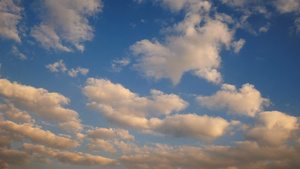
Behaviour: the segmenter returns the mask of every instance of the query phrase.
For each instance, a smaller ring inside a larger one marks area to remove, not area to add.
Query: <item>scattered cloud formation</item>
[[[58,122],[60,126],[64,129],[68,130],[69,132],[74,131],[79,131],[83,128],[78,117],[78,113],[74,110],[63,108],[62,105],[69,103],[69,99],[58,93],[50,93],[46,90],[41,88],[36,88],[29,86],[22,85],[15,82],[13,83],[6,79],[0,79],[0,96],[6,99],[4,101],[8,103],[13,103],[15,106],[24,108],[26,111],[31,112],[47,120],[52,121]],[[65,123],[72,124],[71,127],[66,128]]]
[[[270,103],[269,99],[263,98],[262,98],[261,94],[258,90],[254,88],[254,85],[248,84],[244,84],[238,91],[234,85],[227,84],[223,84],[221,90],[216,92],[214,95],[210,96],[200,96],[196,99],[201,105],[209,108],[210,109],[219,109],[228,108],[228,113],[233,114],[237,114],[244,115],[252,117],[254,117],[257,113],[262,111],[264,105],[269,105]]]
[[[66,72],[67,70],[67,74],[72,77],[77,77],[79,72],[82,75],[86,76],[88,74],[89,70],[88,68],[77,67],[76,69],[72,68],[68,70],[64,62],[62,61],[64,60],[59,60],[59,61],[52,64],[50,64],[46,65],[46,69],[47,68],[52,72],[57,72],[61,71],[62,72]]]
[[[278,0],[274,1],[274,4],[278,11],[282,13],[297,12],[299,12],[300,8],[300,1],[298,0]]]
[[[23,9],[16,3],[18,1],[10,0],[3,0],[1,1],[0,2],[0,36],[3,38],[7,39],[11,39],[15,41],[20,43],[21,41],[20,37],[19,36],[19,32],[17,26],[22,18],[21,13]]]
[[[89,0],[85,1],[77,0],[46,0],[42,1],[44,10],[41,17],[42,21],[39,25],[34,26],[31,30],[31,36],[35,38],[41,45],[47,49],[51,49],[69,52],[73,50],[69,45],[75,46],[76,50],[83,51],[85,46],[82,43],[86,41],[92,40],[93,36],[93,28],[89,24],[88,17],[96,15],[97,13],[101,11],[102,5],[101,0]]]

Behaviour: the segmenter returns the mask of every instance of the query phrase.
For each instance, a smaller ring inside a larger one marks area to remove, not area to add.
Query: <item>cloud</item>
[[[90,69],[84,68],[79,67],[75,69],[72,68],[72,69],[68,71],[68,75],[72,77],[77,77],[78,73],[82,74],[83,75],[88,75],[86,74],[90,71],[88,70]]]
[[[51,132],[49,131],[45,131],[37,127],[32,126],[30,123],[18,124],[11,121],[5,120],[7,121],[1,120],[0,121],[1,130],[2,130],[9,133],[10,134],[16,134],[31,140],[32,142],[37,143],[41,143],[46,145],[52,147],[63,149],[69,149],[80,145],[78,142],[64,137],[57,136]]]
[[[12,53],[13,54],[17,56],[20,56],[18,57],[22,60],[26,60],[27,58],[27,56],[20,52],[16,46],[13,46],[11,51]]]
[[[63,72],[67,71],[67,69],[64,63],[63,64],[63,60],[59,60],[59,61],[52,64],[50,64],[46,65],[46,69],[47,68],[52,72],[59,72],[58,68],[61,69],[59,70]]]
[[[169,95],[157,90],[151,90],[151,96],[147,97],[141,97],[137,94],[133,93],[129,90],[125,88],[120,84],[115,84],[109,81],[110,80],[89,78],[86,83],[88,84],[83,88],[84,95],[88,97],[90,101],[87,105],[90,109],[95,109],[101,112],[107,120],[121,126],[133,127],[142,128],[149,128],[147,123],[148,121],[146,117],[150,117],[170,114],[173,112],[177,112],[186,108],[188,103],[183,100],[178,96],[174,94]]]
[[[168,150],[152,151],[146,153],[119,157],[119,161],[128,168],[137,169],[146,169],[150,168],[161,169],[176,169],[178,168],[193,169],[201,167],[201,169],[251,169],[255,168],[264,169],[278,169],[282,168],[291,169],[298,168],[300,165],[299,160],[300,154],[295,148],[291,146],[269,147],[260,147],[256,142],[244,142],[238,142],[231,146],[207,146],[203,147],[181,146],[175,149]]]
[[[128,58],[123,58],[119,60],[117,59],[118,60],[113,60],[111,66],[113,71],[118,72],[120,72],[122,69],[122,67],[126,66],[130,63],[130,59]]]
[[[102,5],[101,0],[88,0],[84,1],[78,0],[46,0],[42,3],[44,12],[41,17],[42,21],[39,25],[34,26],[31,30],[31,36],[35,38],[41,45],[47,49],[51,48],[57,50],[69,52],[73,49],[64,45],[64,44],[73,46],[78,50],[83,51],[84,47],[83,42],[93,39],[93,28],[89,25],[88,16],[94,16],[101,11]]]
[[[21,40],[18,34],[19,34],[19,32],[17,28],[17,26],[22,18],[21,13],[23,9],[16,4],[14,0],[4,0],[0,1],[0,35],[2,38],[11,39],[17,42],[21,42]]]
[[[117,150],[114,145],[117,144],[119,144],[118,140],[123,140],[121,139],[130,140],[134,140],[134,136],[129,134],[129,131],[124,129],[115,129],[109,128],[111,129],[103,128],[95,128],[97,129],[87,131],[87,136],[86,134],[85,139],[89,140],[90,142],[87,146],[88,149],[91,150],[97,151],[98,147],[99,148],[104,151],[106,151],[112,153],[117,153]]]
[[[119,164],[114,159],[106,158],[101,156],[97,156],[89,154],[85,154],[80,152],[75,152],[61,151],[57,149],[47,148],[45,146],[41,145],[36,145],[25,143],[23,145],[24,150],[30,153],[39,153],[39,154],[48,156],[61,162],[68,163],[76,165],[95,165],[104,166],[112,165],[114,166]]]
[[[195,138],[201,140],[207,141],[211,141],[218,137],[223,135],[224,133],[225,135],[226,128],[231,124],[225,120],[219,117],[210,117],[206,115],[203,116],[199,116],[195,114],[189,114],[181,115],[177,114],[172,116],[167,116],[166,118],[162,120],[156,119],[151,119],[150,122],[153,126],[152,126],[154,130],[167,136],[182,137]]]
[[[300,1],[298,0],[278,0],[274,1],[274,4],[278,11],[282,13],[297,12],[299,12],[300,8]]]
[[[32,119],[30,115],[27,113],[29,112],[23,111],[13,106],[15,105],[12,104],[7,104],[5,105],[0,105],[0,110],[5,112],[5,114],[7,117],[16,121],[19,121],[30,122],[34,123],[34,119]]]
[[[238,114],[253,117],[259,112],[263,110],[263,105],[269,105],[270,103],[269,99],[263,98],[262,99],[261,94],[256,88],[255,90],[254,85],[248,84],[244,84],[238,91],[234,85],[224,84],[223,83],[222,88],[222,89],[211,96],[200,96],[195,99],[201,104],[201,105],[209,108],[210,109],[219,109],[228,108],[228,113],[233,114]]]
[[[3,169],[9,168],[9,164],[24,165],[29,164],[29,154],[26,153],[21,151],[8,149],[3,147],[0,147],[0,168]]]
[[[232,47],[234,48],[234,52],[236,53],[240,53],[239,52],[244,45],[246,41],[243,39],[239,39],[241,40],[232,43]],[[266,30],[262,30],[263,31],[264,31]],[[260,32],[261,30],[260,28]]]
[[[63,60],[59,60],[59,61],[52,64],[50,64],[46,65],[46,69],[47,68],[52,72],[57,72],[62,71],[60,72],[65,72],[67,71],[69,76],[73,77],[77,77],[78,73],[79,73],[85,76],[89,71],[89,69],[88,68],[84,68],[78,67],[76,69],[72,68],[69,70],[66,68],[65,62],[64,64]]]
[[[137,62],[134,66],[134,68],[143,73],[146,77],[150,77],[155,79],[170,78],[175,85],[179,83],[182,76],[185,72],[192,72],[196,75],[216,84],[220,84],[222,80],[221,74],[218,71],[221,61],[219,54],[223,46],[229,49],[233,40],[234,30],[230,30],[226,21],[220,19],[220,17],[213,18],[208,15],[211,4],[207,1],[196,1],[192,0],[188,1],[164,1],[164,3],[170,5],[171,9],[179,10],[186,6],[186,14],[184,20],[167,29],[167,31],[172,32],[176,35],[166,36],[166,43],[161,43],[157,41],[150,41],[146,39],[137,42],[131,46],[132,53],[137,56]],[[239,46],[241,49],[241,42]]]
[[[246,133],[246,138],[257,141],[260,145],[267,146],[279,146],[281,145],[288,140],[292,136],[292,132],[298,129],[299,127],[298,118],[293,116],[288,115],[284,113],[276,111],[267,111],[269,112],[264,112],[260,113],[256,120],[255,126]]]
[[[62,105],[70,103],[69,99],[58,93],[50,93],[46,90],[41,88],[36,88],[29,86],[22,85],[15,82],[11,83],[8,79],[0,79],[0,96],[4,97],[6,102],[12,103],[17,107],[23,107],[26,111],[31,112],[47,120],[58,122],[60,126],[64,128],[64,123],[71,123],[73,124],[72,128],[69,128],[69,132],[79,131],[83,128],[78,118],[78,113],[74,110],[63,108]]]

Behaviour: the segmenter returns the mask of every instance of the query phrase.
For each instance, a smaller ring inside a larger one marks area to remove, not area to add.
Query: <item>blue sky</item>
[[[299,168],[300,148],[299,92],[300,36],[300,0],[253,1],[247,0],[80,0],[40,0],[36,1],[8,0],[0,0],[0,76],[0,168],[56,168],[169,169],[240,169]]]

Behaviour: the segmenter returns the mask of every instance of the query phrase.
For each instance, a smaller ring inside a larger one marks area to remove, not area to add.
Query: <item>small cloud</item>
[[[88,70],[90,69],[84,68],[79,67],[75,69],[72,68],[72,69],[68,71],[68,75],[72,77],[77,77],[78,73],[82,74],[83,75],[88,75],[86,74],[90,71]]]
[[[123,58],[119,60],[117,59],[118,60],[113,60],[111,66],[113,71],[118,72],[120,72],[122,69],[122,67],[126,66],[130,63],[130,59],[128,58]]]
[[[246,41],[243,39],[238,40],[240,41],[236,41],[232,43],[232,47],[234,48],[234,52],[236,53],[240,53],[239,52],[242,48],[244,45]]]
[[[52,72],[59,72],[58,68],[63,72],[67,71],[67,69],[64,63],[63,64],[63,60],[59,60],[61,61],[55,62],[56,63],[46,65],[46,69],[47,68]]]
[[[73,77],[77,77],[78,73],[79,73],[85,76],[89,71],[89,69],[87,68],[77,67],[76,69],[72,68],[69,70],[67,69],[65,63],[64,65],[63,60],[59,60],[61,61],[55,62],[56,63],[46,65],[46,69],[47,68],[52,72],[60,72],[58,71],[64,72],[69,71],[67,72],[69,76]]]
[[[11,53],[15,55],[16,56],[20,56],[18,57],[22,60],[26,60],[27,58],[27,56],[20,52],[16,46],[13,46],[11,50]]]

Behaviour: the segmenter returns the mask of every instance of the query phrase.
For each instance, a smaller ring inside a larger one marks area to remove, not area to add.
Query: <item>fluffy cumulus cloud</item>
[[[218,71],[221,61],[219,54],[224,45],[228,50],[232,45],[237,53],[242,47],[245,41],[242,40],[232,44],[234,32],[234,30],[229,29],[227,21],[222,19],[222,17],[209,17],[208,13],[210,13],[211,3],[207,1],[197,1],[193,0],[179,1],[170,1],[166,0],[162,2],[174,10],[180,10],[184,8],[186,12],[186,15],[183,21],[176,24],[167,30],[175,33],[179,36],[167,36],[165,44],[157,41],[142,40],[137,42],[130,47],[134,55],[137,55],[137,63],[133,66],[147,77],[151,77],[155,79],[170,78],[174,85],[178,83],[185,72],[192,71],[196,75],[216,84],[222,83],[222,76]]]
[[[69,99],[58,93],[51,93],[44,89],[40,88],[36,88],[29,86],[23,85],[13,82],[13,83],[6,79],[0,79],[0,95],[5,98],[5,102],[14,104],[17,107],[23,107],[26,111],[31,112],[47,120],[58,122],[60,127],[70,132],[75,131],[79,131],[83,128],[78,118],[78,114],[76,111],[62,107],[62,105],[69,103]],[[65,126],[66,122],[68,124],[72,124],[70,128],[70,125]]]
[[[57,160],[61,162],[68,163],[76,165],[95,165],[104,166],[112,165],[114,166],[119,164],[114,159],[106,158],[101,156],[97,156],[89,154],[85,154],[80,152],[74,152],[62,151],[58,149],[56,149],[48,148],[42,145],[36,145],[25,143],[23,145],[23,149],[29,153],[34,154],[32,153],[37,153],[46,156],[50,157]]]
[[[210,117],[205,115],[203,116],[199,116],[195,114],[190,114],[180,115],[178,114],[173,116],[168,116],[164,119],[163,120],[155,119],[154,118],[150,120],[153,126],[154,130],[167,136],[182,137],[196,138],[200,140],[208,141],[212,141],[216,138],[225,134],[226,128],[231,124],[224,119],[219,117]]]
[[[1,169],[5,169],[9,168],[9,164],[22,165],[24,165],[29,164],[30,160],[30,155],[25,152],[24,152],[17,150],[13,150],[2,147],[0,147],[0,167]]]
[[[84,46],[82,43],[93,38],[93,28],[89,24],[88,17],[96,14],[101,11],[102,5],[101,0],[89,0],[85,1],[77,0],[44,0],[43,3],[43,8],[45,12],[43,14],[41,23],[32,28],[31,32],[31,36],[35,38],[44,47],[48,49],[52,48],[52,49],[69,52],[73,49],[67,45],[75,46],[76,49],[82,51],[84,50]]]
[[[13,0],[3,0],[1,1],[0,2],[0,36],[3,38],[7,39],[11,39],[17,42],[21,42],[21,40],[19,36],[19,32],[17,26],[22,18],[21,13],[23,9],[19,6],[18,7],[17,1]]]
[[[292,137],[293,137],[293,132],[294,132],[299,128],[299,124],[298,120],[299,120],[297,117],[291,116],[281,112],[275,111],[272,111],[268,112],[264,112],[260,113],[256,120],[255,126],[246,133],[246,137],[249,139],[255,140],[260,144],[264,146],[279,146]]]
[[[179,111],[184,109],[187,107],[188,103],[183,100],[178,96],[173,94],[169,94],[169,95],[157,90],[151,90],[151,96],[147,97],[141,97],[137,94],[132,92],[124,87],[120,84],[115,84],[108,80],[102,79],[98,79],[90,78],[87,81],[87,85],[83,89],[83,93],[88,97],[91,102],[87,104],[90,108],[98,110],[102,113],[107,120],[121,126],[134,127],[145,128],[149,128],[147,117],[150,117],[163,115],[167,115],[175,111]]]
[[[238,91],[234,85],[224,84],[223,84],[221,90],[216,92],[214,95],[210,96],[200,96],[196,99],[201,105],[209,108],[210,109],[219,109],[228,108],[228,113],[244,115],[248,116],[253,117],[259,112],[263,110],[263,106],[265,105],[269,105],[270,102],[269,99],[263,98],[262,97],[260,92],[256,89],[255,89],[254,85],[248,84],[244,84]]]

